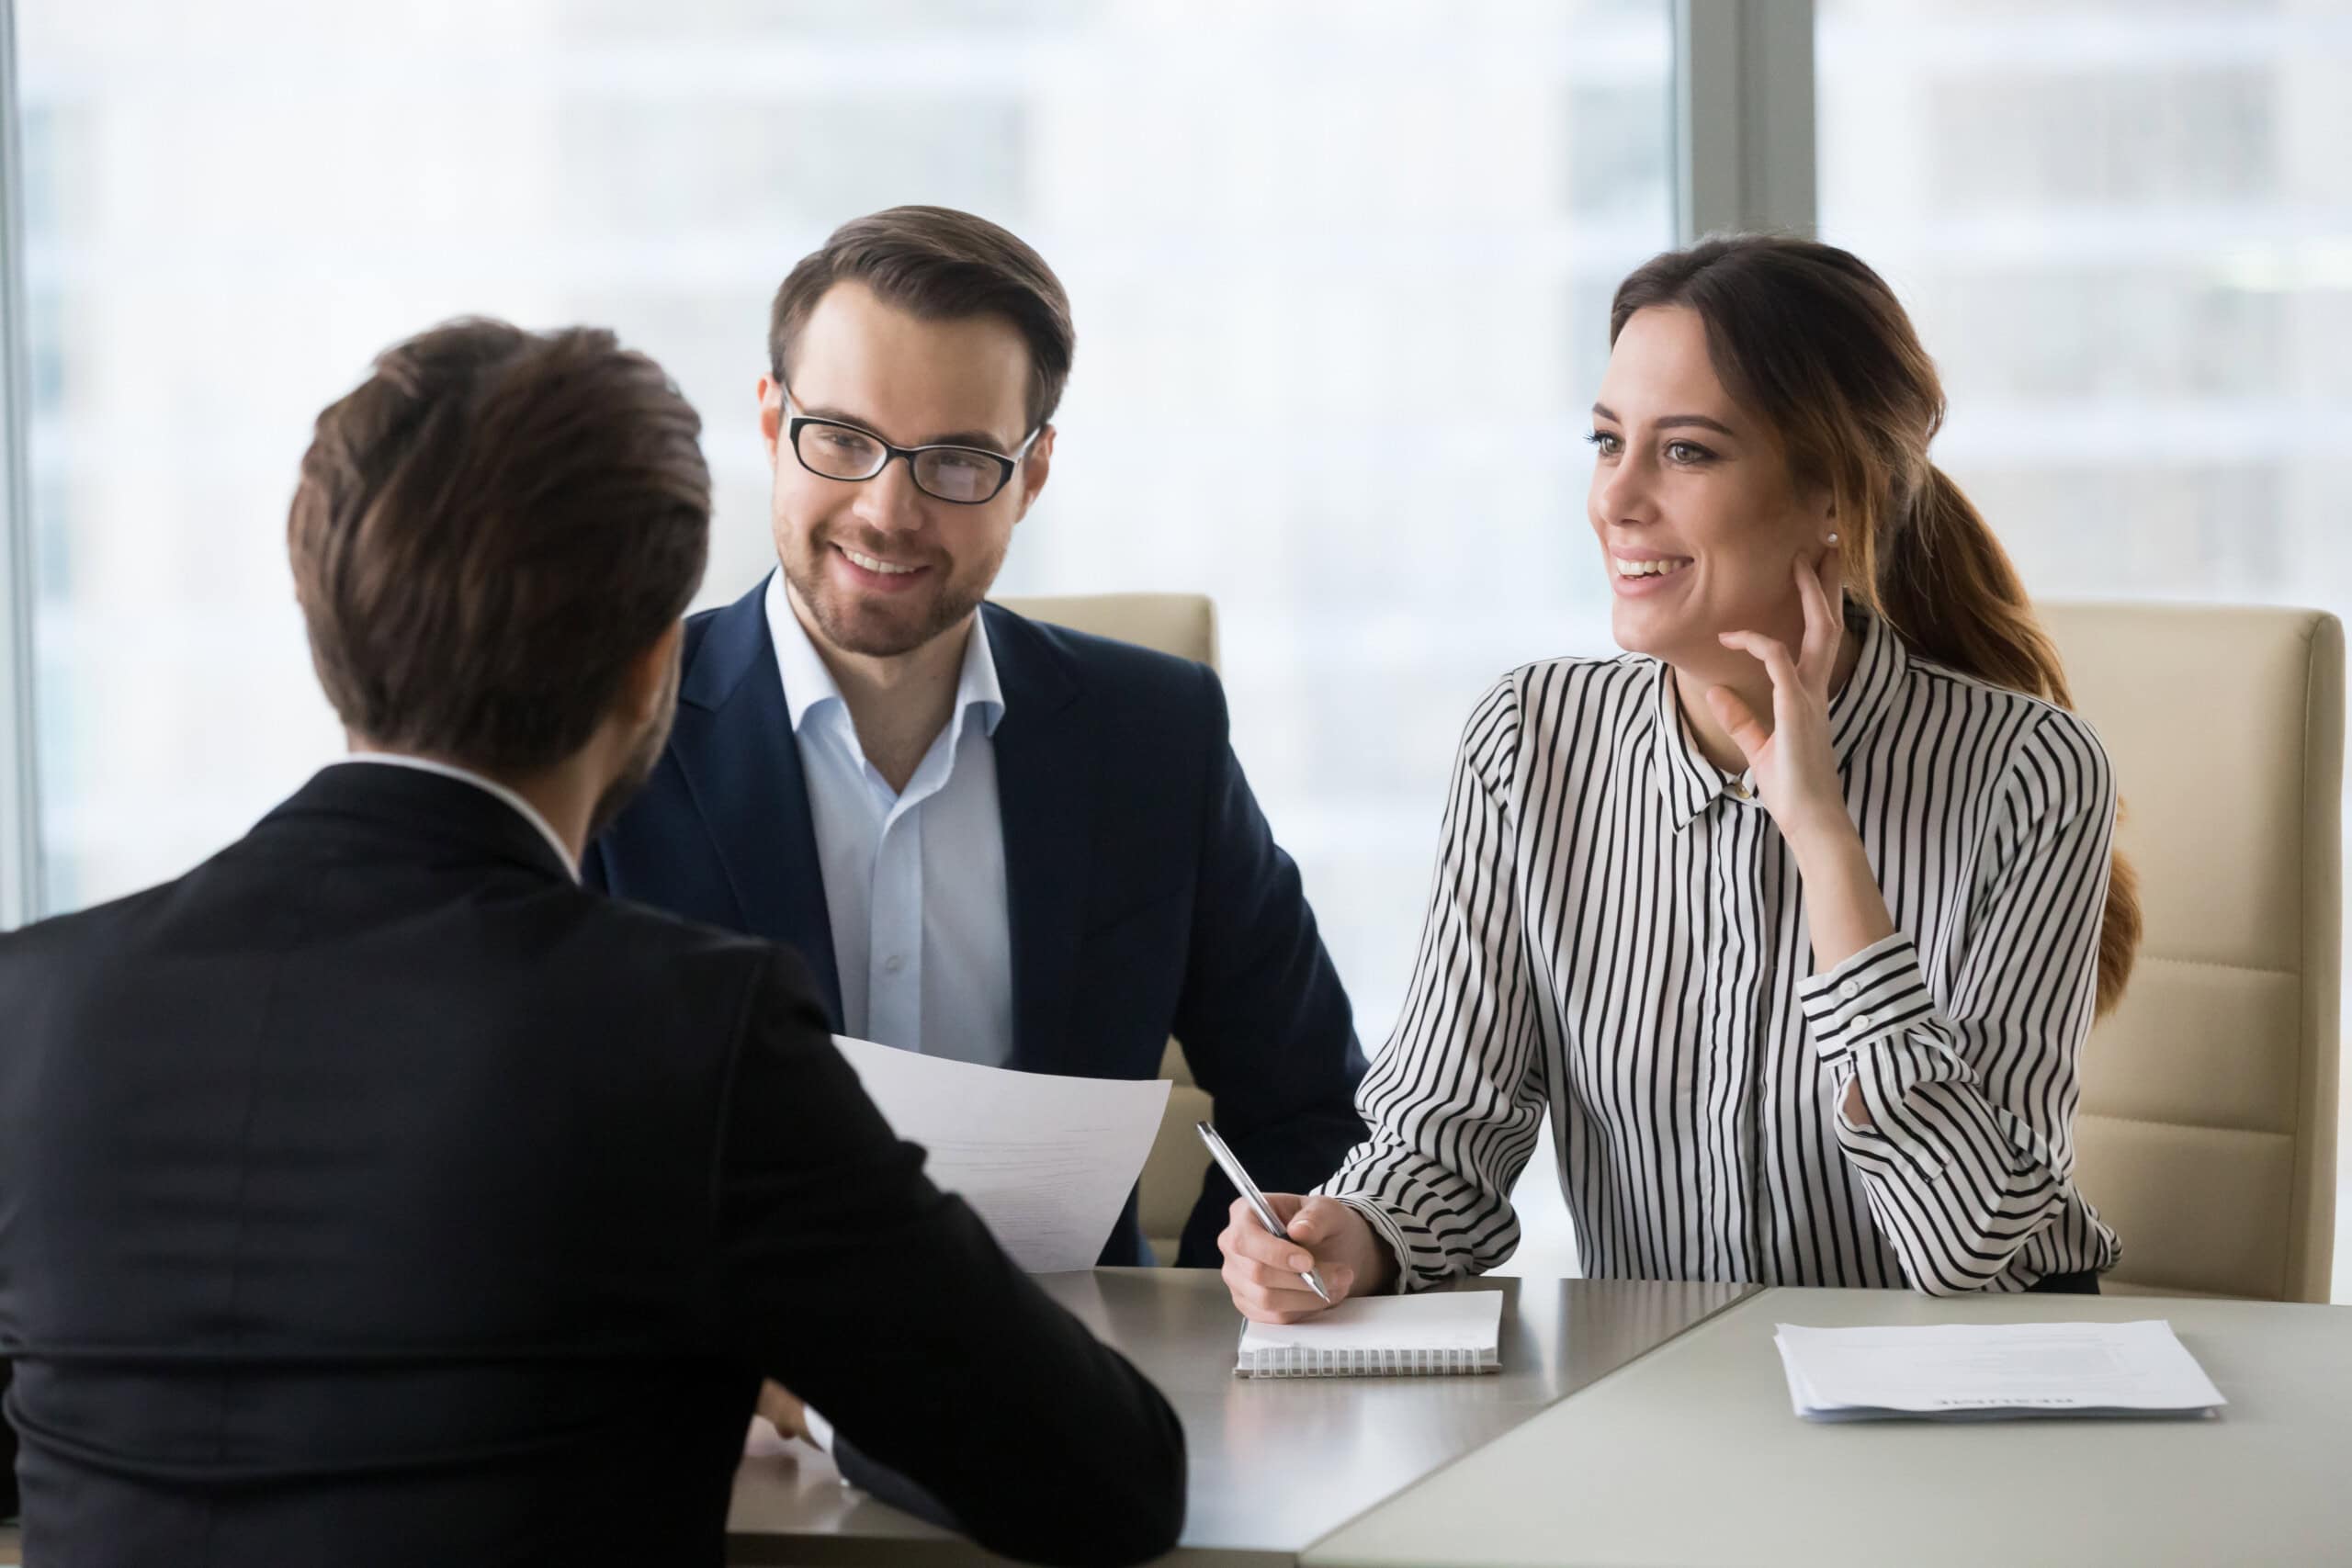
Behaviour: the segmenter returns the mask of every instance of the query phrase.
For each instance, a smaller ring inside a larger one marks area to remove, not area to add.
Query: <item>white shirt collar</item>
[[[793,728],[798,734],[808,713],[829,701],[847,714],[838,684],[789,604],[781,571],[771,573],[763,603]],[[983,616],[975,615],[967,640],[953,710],[958,719],[975,705],[980,706],[984,731],[992,738],[1004,712],[1004,701]]]
[[[542,814],[518,793],[483,775],[444,762],[396,753],[360,750],[336,760],[329,765],[372,764],[403,767],[468,783],[497,797],[524,817],[548,843],[574,882],[580,881],[580,871],[573,855]]]

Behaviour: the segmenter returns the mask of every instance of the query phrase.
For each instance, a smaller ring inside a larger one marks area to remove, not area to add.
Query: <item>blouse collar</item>
[[[1734,807],[1759,807],[1751,770],[1727,776],[1700,752],[1686,723],[1670,667],[1653,659],[1656,677],[1651,740],[1655,775],[1674,830],[1679,831],[1720,799]],[[1861,634],[1860,653],[1853,671],[1830,703],[1831,745],[1842,775],[1851,754],[1873,729],[1905,677],[1910,660],[1900,638],[1883,619],[1856,606],[1848,606],[1848,624]]]

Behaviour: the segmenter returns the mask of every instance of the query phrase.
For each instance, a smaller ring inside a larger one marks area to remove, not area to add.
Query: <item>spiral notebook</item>
[[[1290,1325],[1248,1324],[1239,1344],[1235,1375],[1245,1377],[1303,1377],[1456,1374],[1498,1371],[1502,1292],[1482,1289],[1409,1296],[1350,1299],[1306,1320]]]

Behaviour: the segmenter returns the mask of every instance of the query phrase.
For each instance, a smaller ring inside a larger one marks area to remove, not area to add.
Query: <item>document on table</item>
[[[1813,1421],[1894,1418],[1994,1418],[2039,1416],[2170,1416],[2211,1415],[2227,1402],[2164,1320],[2132,1322],[1815,1328],[1779,1324],[1776,1339],[1796,1413]]]
[[[1023,1269],[1037,1273],[1085,1269],[1093,1267],[1149,1154],[1169,1098],[1170,1080],[1099,1079],[1027,1073],[934,1057],[837,1035],[834,1042],[897,1134],[927,1150],[927,1172],[937,1186],[964,1197]]]

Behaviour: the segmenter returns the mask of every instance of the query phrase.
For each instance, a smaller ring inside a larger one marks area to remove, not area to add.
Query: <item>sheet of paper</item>
[[[2194,1414],[2213,1410],[2227,1402],[2163,1320],[2117,1324],[1961,1325],[1825,1329],[1780,1324],[1776,1338],[1796,1413],[1815,1419],[1860,1418],[1876,1416],[1928,1416]]]
[[[1466,1290],[1417,1295],[1351,1298],[1290,1325],[1249,1322],[1238,1348],[1241,1354],[1292,1348],[1325,1351],[1383,1350],[1493,1350],[1498,1347],[1502,1292],[1491,1290]]]
[[[1021,1268],[1031,1272],[1059,1272],[1092,1268],[1152,1147],[1170,1091],[1170,1080],[1095,1079],[1026,1073],[933,1057],[836,1035],[835,1043],[896,1133],[928,1151],[927,1172],[938,1186],[964,1197]]]

